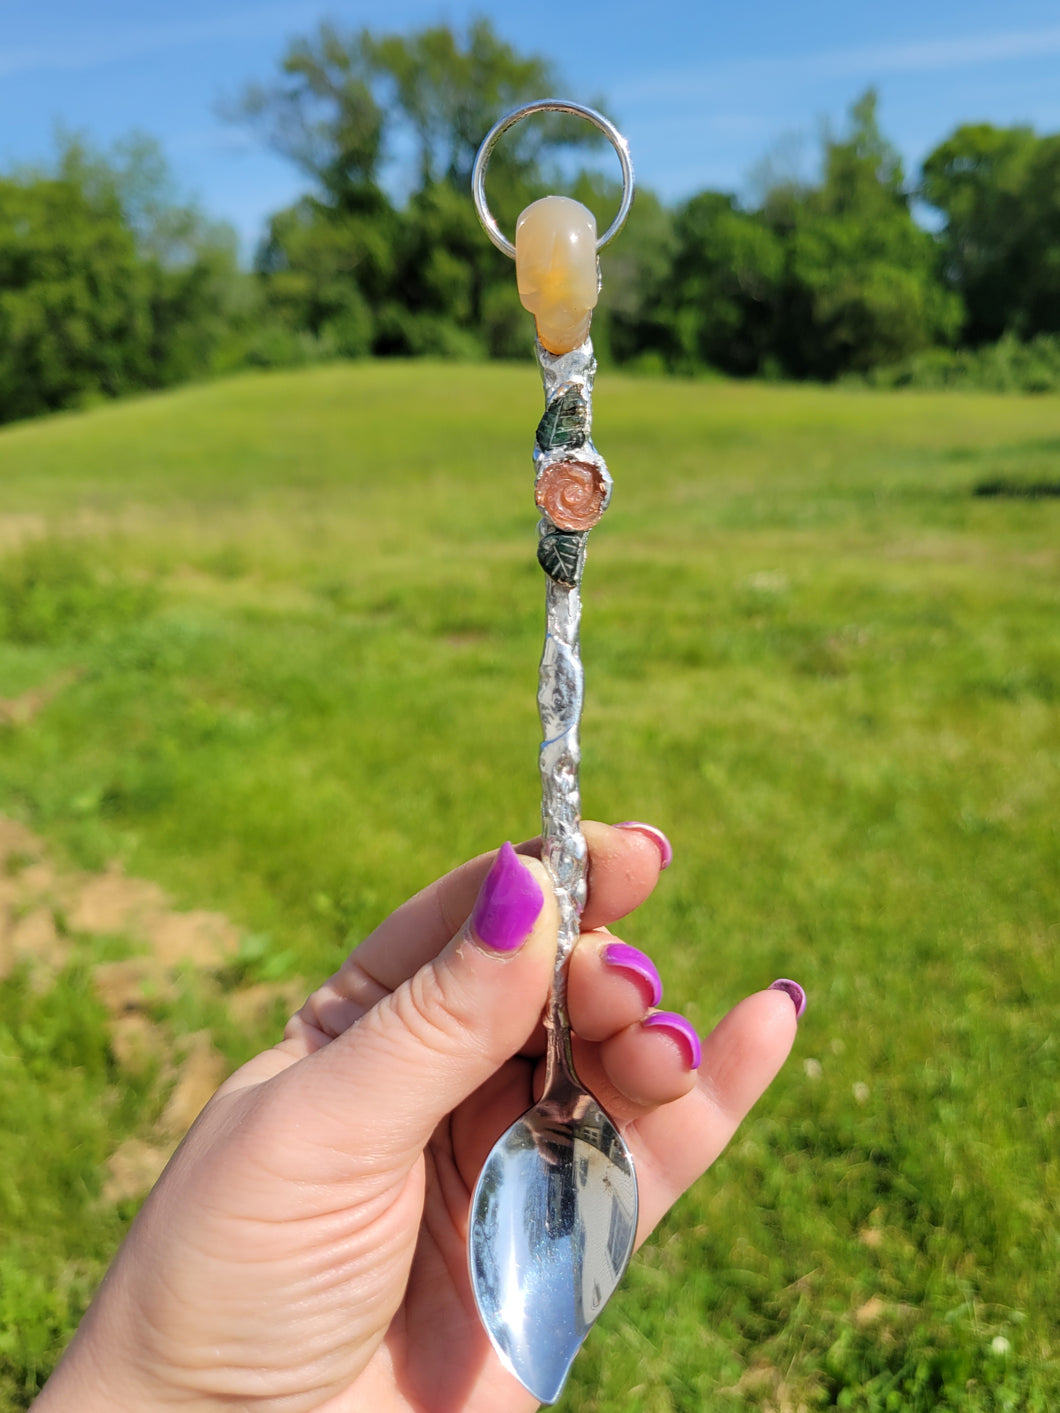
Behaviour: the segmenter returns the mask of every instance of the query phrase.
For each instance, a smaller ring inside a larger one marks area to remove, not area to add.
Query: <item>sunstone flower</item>
[[[549,465],[540,472],[536,487],[536,504],[559,529],[574,531],[586,531],[598,522],[607,504],[608,486],[601,468],[592,463],[576,460],[563,460]]]

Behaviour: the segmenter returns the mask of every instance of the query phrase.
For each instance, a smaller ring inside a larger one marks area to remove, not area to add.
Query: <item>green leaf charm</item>
[[[550,401],[537,429],[536,440],[538,447],[543,453],[558,448],[570,449],[583,447],[587,439],[588,408],[582,389],[576,384],[570,384]]]
[[[560,531],[550,531],[540,538],[537,556],[542,567],[552,580],[568,589],[576,587],[580,578],[584,534]]]

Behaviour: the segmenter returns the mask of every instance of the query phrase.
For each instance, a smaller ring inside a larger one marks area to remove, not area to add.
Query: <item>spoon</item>
[[[470,1279],[481,1320],[501,1361],[541,1403],[555,1403],[585,1336],[625,1273],[633,1248],[637,1222],[637,1183],[630,1151],[611,1120],[575,1073],[566,1001],[567,971],[587,894],[587,846],[580,827],[579,738],[584,679],[579,644],[582,581],[588,530],[598,522],[611,497],[611,475],[591,440],[592,392],[596,364],[587,330],[599,287],[598,250],[617,234],[633,198],[633,174],[626,142],[610,122],[592,109],[548,98],[524,105],[497,122],[478,150],[472,180],[476,208],[490,240],[516,261],[520,300],[534,313],[538,336],[535,348],[547,402],[535,439],[535,500],[540,510],[538,559],[546,575],[546,639],[539,672],[538,707],[544,735],[538,758],[542,787],[542,855],[560,910],[557,951],[545,1021],[547,1040],[546,1071],[542,1098],[503,1133],[490,1152],[472,1194],[469,1233]],[[524,116],[553,110],[586,118],[607,135],[619,157],[623,175],[623,202],[613,224],[598,241],[593,214],[572,201],[553,197],[530,205],[519,219],[515,247],[503,236],[485,201],[484,178],[491,149],[501,134]]]
[[[472,1198],[470,1248],[472,1284],[480,1315],[499,1358],[541,1403],[552,1404],[558,1399],[572,1363],[591,1326],[623,1276],[632,1252],[637,1220],[637,1185],[630,1152],[611,1120],[577,1078],[572,1062],[569,1025],[554,986],[549,1011],[546,1080],[542,1098],[504,1133],[493,1148],[480,1175]]]

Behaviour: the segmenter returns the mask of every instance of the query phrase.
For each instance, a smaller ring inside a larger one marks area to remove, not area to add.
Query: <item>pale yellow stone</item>
[[[517,283],[521,303],[534,315],[539,339],[546,349],[555,354],[567,353],[587,339],[593,309],[597,302],[599,290],[596,219],[586,207],[570,198],[551,195],[529,205],[518,218],[515,237]]]

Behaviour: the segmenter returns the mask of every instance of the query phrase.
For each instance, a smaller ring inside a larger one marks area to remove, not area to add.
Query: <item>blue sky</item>
[[[882,128],[903,154],[908,172],[960,121],[1028,122],[1040,131],[1060,131],[1060,7],[1055,0],[1015,0],[1004,7],[975,0],[894,0],[878,7],[837,0],[747,0],[737,6],[717,0],[555,5],[389,0],[382,6],[347,0],[184,0],[180,5],[137,0],[0,0],[0,169],[49,156],[56,126],[78,129],[102,147],[136,129],[160,140],[183,194],[236,226],[249,253],[268,213],[291,201],[304,186],[296,172],[218,116],[218,105],[251,80],[270,77],[289,37],[310,31],[321,18],[385,31],[404,30],[442,21],[458,26],[483,13],[518,50],[547,54],[565,77],[562,96],[584,100],[600,95],[630,141],[640,180],[674,201],[707,187],[748,193],[753,168],[770,151],[784,164],[812,168],[822,122],[840,125],[851,102],[871,83],[880,89]]]

